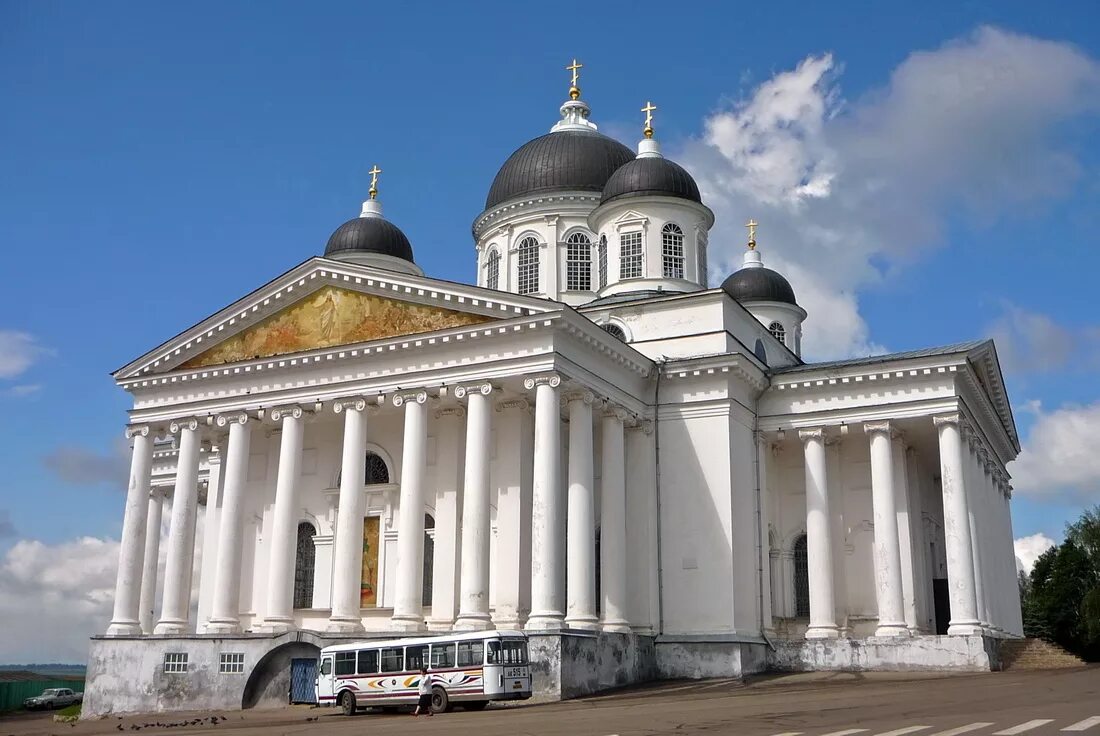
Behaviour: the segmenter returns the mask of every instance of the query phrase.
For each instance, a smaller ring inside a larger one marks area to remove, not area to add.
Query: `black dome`
[[[785,277],[773,270],[761,267],[736,270],[724,281],[721,288],[732,297],[740,302],[751,301],[774,301],[797,305],[793,289]]]
[[[601,202],[603,204],[618,198],[649,195],[661,195],[681,198],[701,203],[701,196],[696,182],[684,168],[674,162],[658,156],[633,159],[614,172],[604,187]]]
[[[412,247],[408,239],[400,229],[381,217],[356,217],[343,224],[330,236],[325,249],[324,256],[331,256],[351,251],[368,252],[393,256],[414,263]]]
[[[618,141],[593,131],[566,130],[547,134],[528,142],[513,153],[499,170],[488,193],[485,207],[489,209],[511,199],[551,191],[574,190],[601,192],[608,180],[615,171],[634,158],[634,153]]]

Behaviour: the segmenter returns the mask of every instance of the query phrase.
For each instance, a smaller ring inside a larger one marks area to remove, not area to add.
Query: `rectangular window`
[[[379,653],[377,649],[361,650],[358,653],[358,662],[357,671],[359,675],[368,674],[374,674],[378,673],[379,665]]]
[[[169,652],[164,654],[163,669],[164,674],[182,674],[188,671],[188,653]]]
[[[219,673],[224,674],[242,674],[244,671],[244,653],[228,653],[224,652],[220,654]]]
[[[642,232],[624,233],[620,237],[620,271],[619,276],[620,280],[639,278],[643,277],[643,263]]]
[[[457,666],[462,667],[479,666],[484,664],[484,655],[483,642],[477,641],[475,642],[462,642],[457,644]]]
[[[608,257],[608,249],[606,236],[601,236],[600,239],[598,249],[598,288],[602,290],[607,285]]]
[[[526,238],[519,244],[517,260],[517,290],[519,294],[531,294],[539,292],[539,243],[533,238]]]
[[[567,266],[567,290],[591,291],[591,244],[587,237],[579,233],[571,236],[567,242],[567,252],[566,256]]]
[[[526,644],[520,640],[490,640],[488,643],[487,664],[514,665],[526,664],[527,658]]]
[[[355,651],[335,652],[335,676],[348,676],[356,674],[356,660],[357,654]]]
[[[442,669],[455,667],[456,657],[456,646],[453,642],[449,644],[433,644],[431,647],[431,669]]]
[[[678,229],[672,230],[667,226],[662,233],[662,244],[663,274],[664,278],[684,279],[684,261],[683,236]]]
[[[404,670],[404,649],[400,647],[382,649],[380,657],[381,672],[399,672]]]
[[[489,253],[486,265],[487,270],[486,285],[488,288],[495,289],[499,288],[499,277],[500,255],[495,249]]]
[[[405,666],[408,671],[418,671],[427,664],[429,646],[425,645],[418,646],[410,646],[405,648]]]

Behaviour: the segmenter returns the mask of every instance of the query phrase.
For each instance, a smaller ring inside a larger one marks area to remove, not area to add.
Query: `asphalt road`
[[[1100,666],[1072,670],[945,676],[922,676],[891,673],[822,673],[757,678],[749,682],[717,681],[660,683],[648,687],[562,703],[492,707],[482,712],[454,712],[429,718],[398,714],[362,714],[348,718],[330,710],[298,706],[275,710],[224,713],[217,725],[209,725],[211,713],[153,715],[102,719],[73,725],[54,723],[49,714],[0,719],[0,736],[80,736],[124,733],[130,736],[169,733],[191,736],[269,736],[393,734],[474,734],[478,736],[555,735],[629,736],[663,734],[733,734],[749,736],[1100,736]],[[192,725],[191,720],[202,717],[204,722]]]

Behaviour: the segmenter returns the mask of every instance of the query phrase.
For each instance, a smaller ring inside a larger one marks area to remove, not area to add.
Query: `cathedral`
[[[714,218],[690,172],[660,153],[649,102],[636,151],[599,132],[581,95],[574,61],[572,86],[550,131],[522,145],[502,164],[472,225],[476,285],[431,278],[416,264],[414,244],[383,213],[376,166],[360,215],[335,228],[323,250],[117,370],[113,379],[134,399],[125,433],[133,446],[113,613],[108,629],[92,639],[84,713],[251,707],[286,702],[296,663],[313,659],[329,643],[497,629],[527,632],[536,695],[559,699],[656,678],[736,677],[770,669],[991,669],[1000,640],[1022,636],[1006,467],[1020,448],[994,345],[986,340],[821,364],[801,359],[802,334],[830,316],[806,313],[786,277],[768,267],[751,219],[742,267],[711,285],[706,249]]]

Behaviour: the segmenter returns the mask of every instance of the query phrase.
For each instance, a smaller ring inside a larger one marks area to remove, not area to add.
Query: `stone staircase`
[[[1000,670],[1031,670],[1060,669],[1084,666],[1084,661],[1057,645],[1035,638],[1007,639],[999,641]]]

